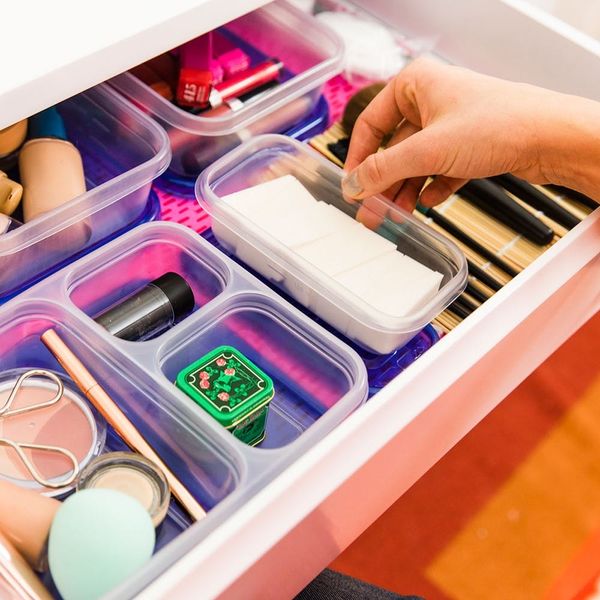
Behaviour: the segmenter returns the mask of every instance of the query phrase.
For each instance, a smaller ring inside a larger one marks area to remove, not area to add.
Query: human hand
[[[526,84],[509,82],[440,63],[431,59],[419,58],[392,80],[365,109],[354,125],[346,166],[350,174],[343,179],[342,188],[347,198],[363,199],[378,193],[384,193],[405,209],[412,210],[417,200],[427,207],[440,203],[470,179],[510,173],[534,183],[555,183],[576,189],[598,199],[600,195],[600,104],[586,99],[559,93]],[[393,131],[393,137],[385,150],[377,152],[383,137]],[[434,176],[433,181],[421,192],[427,176]]]

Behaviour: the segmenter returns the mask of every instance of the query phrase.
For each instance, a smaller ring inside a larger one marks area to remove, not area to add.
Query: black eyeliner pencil
[[[552,191],[567,198],[575,201],[593,210],[595,210],[600,204],[587,196],[579,192],[566,187],[554,184],[550,184],[546,186]]]
[[[555,234],[550,228],[507,195],[501,187],[490,181],[482,179],[470,180],[457,193],[488,214],[538,245],[548,245],[552,240]]]
[[[516,276],[518,272],[495,253],[472,238],[459,227],[448,219],[438,211],[432,208],[427,208],[417,205],[417,209],[434,222],[467,246],[512,277]]]
[[[467,259],[468,267],[469,274],[480,280],[484,284],[494,291],[498,291],[503,288],[502,284],[471,261]]]
[[[460,295],[456,300],[449,305],[446,310],[449,310],[461,318],[467,318],[470,314],[476,310],[477,306],[475,305],[466,298]]]
[[[473,297],[475,299],[482,303],[490,298],[482,291],[478,289],[471,283],[467,283],[466,290],[465,288],[466,293]]]
[[[527,182],[510,174],[505,174],[490,178],[491,180],[500,185],[508,191],[532,207],[543,212],[548,217],[568,229],[575,227],[581,221],[576,216],[555,202],[545,194]]]

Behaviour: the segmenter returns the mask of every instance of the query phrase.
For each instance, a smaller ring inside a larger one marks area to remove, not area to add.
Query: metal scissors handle
[[[79,464],[75,455],[68,449],[56,446],[13,441],[6,438],[0,438],[0,445],[10,446],[17,454],[22,462],[36,482],[45,487],[54,489],[63,487],[72,483],[79,474]],[[52,406],[62,399],[64,392],[64,385],[60,378],[52,372],[42,369],[31,369],[20,376],[17,380],[7,399],[0,409],[0,420],[13,416],[38,410]],[[24,448],[59,454],[67,458],[73,465],[69,473],[65,478],[55,482],[45,479],[38,471],[23,450]],[[42,377],[50,380],[57,385],[57,392],[50,400],[24,407],[13,409],[11,407],[19,391],[26,380],[33,377]]]

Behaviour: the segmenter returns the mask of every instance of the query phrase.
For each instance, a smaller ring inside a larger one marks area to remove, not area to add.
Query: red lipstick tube
[[[209,100],[211,107],[215,108],[230,99],[242,96],[259,87],[275,80],[278,78],[283,68],[283,63],[275,59],[270,59],[252,68],[248,69],[233,77],[213,87]]]

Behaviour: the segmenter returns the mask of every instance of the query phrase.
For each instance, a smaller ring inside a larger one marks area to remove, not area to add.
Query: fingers
[[[455,178],[444,176],[437,176],[423,191],[419,198],[419,202],[424,206],[429,208],[441,203],[445,200],[452,194],[459,190],[468,180]]]
[[[384,137],[395,129],[402,120],[406,119],[418,127],[422,125],[417,91],[422,81],[429,82],[434,81],[440,68],[444,68],[440,62],[429,58],[420,57],[414,61],[389,82],[381,92],[370,102],[357,119],[353,129],[350,145],[346,162],[346,170],[351,171],[355,168],[371,154],[377,151]]]
[[[398,127],[389,141],[386,147],[389,148],[398,144],[420,130],[420,128],[414,125],[405,119]],[[402,180],[393,184],[393,185],[383,192],[383,195],[392,201],[395,201],[399,193],[406,183]]]
[[[364,200],[361,204],[357,212],[356,219],[358,221],[370,229],[375,230],[382,224],[389,211],[388,206],[378,198],[371,197]]]
[[[409,179],[406,181],[393,201],[400,207],[409,212],[413,212],[422,189],[427,179],[427,175],[422,177],[417,177]]]
[[[360,164],[365,158],[378,150],[384,137],[398,126],[403,117],[399,110],[395,99],[394,80],[392,80],[385,87],[368,105],[359,116],[354,126],[345,166],[349,172]]]
[[[342,180],[342,190],[345,196],[356,199],[363,199],[382,192],[402,180],[436,174],[439,170],[441,154],[440,150],[445,141],[439,139],[435,126],[431,126],[412,135],[402,142],[392,147],[370,155]]]

